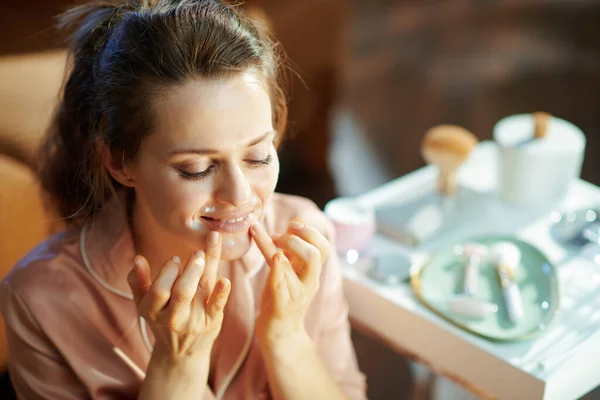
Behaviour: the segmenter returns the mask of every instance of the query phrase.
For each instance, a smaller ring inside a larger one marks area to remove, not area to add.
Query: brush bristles
[[[492,260],[496,265],[500,265],[508,269],[513,270],[518,267],[521,259],[521,255],[520,251],[517,246],[511,243],[505,242],[501,242],[493,246],[491,250],[491,256]]]

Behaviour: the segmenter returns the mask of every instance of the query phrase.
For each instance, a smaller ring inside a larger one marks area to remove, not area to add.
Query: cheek
[[[276,156],[271,163],[271,164],[263,168],[256,172],[253,176],[254,181],[253,186],[258,195],[263,198],[269,197],[274,191],[277,184],[279,173],[279,162]]]
[[[142,174],[139,180],[138,193],[143,196],[144,200],[155,215],[176,214],[184,213],[187,214],[195,211],[207,201],[212,187],[210,181],[191,181],[183,179],[178,173],[167,168],[160,168],[150,174]]]

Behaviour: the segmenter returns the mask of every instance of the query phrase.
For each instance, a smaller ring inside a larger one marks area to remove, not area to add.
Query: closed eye
[[[215,170],[216,166],[214,164],[209,167],[203,171],[199,172],[191,172],[180,169],[179,170],[180,175],[185,179],[192,180],[200,180],[208,176]],[[258,166],[269,165],[272,160],[272,156],[270,155],[264,159],[260,160],[256,160],[248,159],[244,161],[253,166]]]
[[[259,160],[250,160],[252,159],[244,160],[248,163],[252,165],[267,165],[271,163],[272,159],[271,155],[268,155],[265,159]]]
[[[182,177],[186,179],[193,180],[200,180],[210,175],[216,167],[213,164],[205,170],[200,172],[189,172],[179,168],[179,172]]]

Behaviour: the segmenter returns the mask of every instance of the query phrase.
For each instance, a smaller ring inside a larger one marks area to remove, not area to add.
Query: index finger
[[[311,244],[317,248],[321,254],[322,261],[325,261],[327,258],[330,246],[329,242],[325,236],[316,229],[312,227],[307,226],[298,218],[294,218],[289,225],[288,230],[302,239]]]
[[[216,282],[219,265],[221,257],[222,243],[222,239],[220,233],[216,231],[211,231],[207,237],[206,242],[206,247],[205,268],[202,276],[200,279],[199,286],[203,291],[203,300],[204,302],[213,290]]]
[[[277,247],[269,235],[265,230],[260,224],[261,223],[255,222],[251,227],[250,231],[259,249],[267,261],[270,266],[277,251]]]

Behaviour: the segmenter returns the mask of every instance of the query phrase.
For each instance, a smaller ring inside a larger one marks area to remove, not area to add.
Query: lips
[[[234,233],[247,231],[250,227],[258,218],[254,212],[248,212],[250,213],[215,217],[217,216],[209,217],[203,216],[199,219],[205,227],[209,230],[219,231],[225,233]]]
[[[230,219],[222,218],[218,219],[216,218],[202,217],[202,218],[213,221],[219,221],[227,223],[234,223],[239,222],[243,220],[248,216],[246,215],[247,216],[243,216],[236,219]]]

